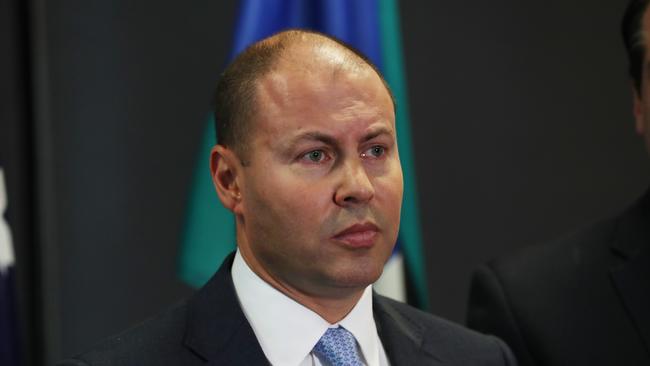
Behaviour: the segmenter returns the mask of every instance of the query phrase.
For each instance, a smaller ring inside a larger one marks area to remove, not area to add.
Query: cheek
[[[283,173],[276,169],[274,174],[266,174],[253,180],[256,184],[245,193],[248,195],[245,216],[258,220],[260,225],[268,232],[280,233],[279,235],[291,235],[295,237],[303,237],[303,232],[309,232],[313,235],[323,217],[327,215],[329,196],[325,186],[319,182],[307,182],[296,178],[289,172]]]
[[[396,203],[401,206],[403,191],[403,175],[399,161],[395,161],[387,170],[387,173],[377,178],[377,190],[381,192],[392,204]]]
[[[384,216],[390,220],[397,223],[399,222],[400,212],[402,203],[403,191],[403,179],[401,170],[395,170],[394,172],[376,179],[375,186],[375,192],[377,203],[381,206],[381,210]]]

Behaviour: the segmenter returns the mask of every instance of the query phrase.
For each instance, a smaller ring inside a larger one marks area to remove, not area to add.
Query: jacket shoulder
[[[183,346],[183,338],[186,327],[187,309],[185,300],[160,314],[138,325],[119,334],[102,341],[89,350],[70,359],[62,361],[56,365],[63,366],[89,366],[166,365],[186,364],[190,366],[193,359],[196,363],[196,356]]]
[[[504,342],[494,336],[482,334],[450,321],[429,313],[422,311],[411,306],[385,297],[377,295],[377,303],[381,305],[379,311],[383,312],[399,327],[405,335],[421,345],[421,349],[446,364],[457,365],[515,365],[516,363],[509,349]],[[379,324],[380,327],[385,326],[385,322]]]
[[[609,247],[616,233],[618,217],[600,221],[577,230],[557,239],[541,244],[525,247],[509,255],[488,262],[486,266],[505,280],[517,280],[535,281],[543,279],[550,282],[554,278],[564,278],[570,272],[600,265],[611,259]]]
[[[474,273],[471,284],[467,321],[471,328],[496,335],[505,340],[515,353],[522,365],[533,365],[541,362],[550,364],[561,361],[569,363],[584,362],[589,357],[589,364],[610,364],[617,357],[610,339],[597,336],[601,334],[618,334],[618,339],[630,333],[628,316],[621,304],[619,294],[612,280],[612,271],[621,267],[634,251],[647,243],[649,229],[647,223],[650,201],[650,192],[629,208],[614,217],[591,224],[558,239],[539,245],[527,247],[481,266]]]

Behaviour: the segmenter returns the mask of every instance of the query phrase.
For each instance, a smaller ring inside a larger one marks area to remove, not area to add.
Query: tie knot
[[[325,364],[329,366],[362,366],[363,364],[357,349],[356,341],[353,335],[344,328],[340,326],[336,328],[328,328],[316,345],[313,350],[317,357]]]

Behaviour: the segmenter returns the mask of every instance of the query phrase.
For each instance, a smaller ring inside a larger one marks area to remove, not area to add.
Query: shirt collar
[[[365,289],[360,299],[348,315],[337,324],[330,324],[316,313],[277,290],[264,281],[251,270],[237,250],[231,271],[234,285],[241,307],[258,340],[263,351],[272,365],[297,365],[310,354],[314,346],[329,327],[343,326],[354,335],[368,365],[377,365],[379,361],[379,349],[377,331],[373,316],[371,285]]]

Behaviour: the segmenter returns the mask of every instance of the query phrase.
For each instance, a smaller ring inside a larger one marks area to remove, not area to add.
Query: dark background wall
[[[227,60],[235,11],[234,2],[206,1],[185,2],[179,1],[99,1],[63,0],[42,3],[45,69],[42,81],[47,85],[47,93],[42,96],[49,112],[40,122],[51,130],[51,143],[45,153],[52,161],[44,169],[53,187],[46,215],[54,223],[45,256],[49,259],[44,271],[44,281],[50,295],[45,307],[49,340],[46,351],[50,360],[81,351],[100,339],[151,315],[191,292],[176,278],[176,260],[187,195],[201,135],[204,129],[212,92],[220,71]]]
[[[647,187],[650,176],[648,159],[641,140],[634,135],[625,57],[618,32],[624,1],[550,0],[545,2],[505,0],[489,1],[401,2],[402,23],[420,201],[432,311],[462,323],[470,273],[481,262],[525,245],[538,243],[623,208]],[[129,1],[33,0],[29,14],[36,155],[41,268],[44,359],[47,363],[87,348],[95,342],[149,316],[192,291],[176,279],[176,258],[190,179],[213,87],[229,53],[236,7],[233,2]]]
[[[626,1],[498,1],[432,2],[425,9],[422,2],[402,2],[403,27],[421,198],[432,310],[456,320],[464,319],[467,286],[471,270],[480,262],[522,246],[538,243],[619,211],[648,187],[650,167],[642,139],[635,135],[632,114],[632,95],[626,72],[627,61],[619,30]]]

